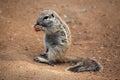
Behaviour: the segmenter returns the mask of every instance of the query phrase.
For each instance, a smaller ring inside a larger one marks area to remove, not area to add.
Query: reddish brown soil
[[[0,0],[0,80],[120,80],[120,0]],[[71,48],[68,52],[68,55],[73,56],[78,56],[87,57],[95,59],[103,66],[103,70],[99,72],[91,73],[87,72],[79,73],[73,73],[66,70],[67,66],[69,65],[57,65],[53,67],[43,64],[34,62],[33,59],[35,57],[44,51],[43,42],[43,32],[40,32],[36,33],[32,27],[36,20],[40,12],[46,9],[50,9],[54,10],[59,13],[60,16],[65,20],[70,20],[69,26],[72,34],[72,43],[73,41]],[[65,17],[66,15],[71,18],[69,19]]]

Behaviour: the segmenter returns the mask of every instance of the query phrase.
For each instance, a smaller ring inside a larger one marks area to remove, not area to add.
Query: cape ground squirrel
[[[34,61],[48,64],[53,66],[54,64],[61,63],[69,63],[73,65],[75,65],[68,68],[69,71],[76,72],[92,71],[94,72],[99,71],[101,68],[99,64],[94,60],[87,58],[75,57],[77,58],[67,57],[66,58],[65,54],[69,47],[71,43],[71,36],[69,28],[66,23],[62,20],[56,12],[52,10],[45,10],[43,11],[42,11],[38,19],[37,20],[36,25],[35,23],[34,27],[36,31],[41,31],[41,30],[45,32],[44,43],[46,50],[44,53],[40,54],[40,56],[39,56],[34,59]]]

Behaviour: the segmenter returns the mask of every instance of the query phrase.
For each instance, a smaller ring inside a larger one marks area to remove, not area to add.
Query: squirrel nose
[[[37,22],[34,26],[38,26],[36,25],[40,26],[43,24],[41,22]]]

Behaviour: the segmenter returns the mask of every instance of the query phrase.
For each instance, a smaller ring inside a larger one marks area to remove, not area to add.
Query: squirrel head
[[[55,15],[55,11],[51,10],[45,10],[41,12],[34,26],[35,30],[38,31],[43,30],[44,31],[52,28],[52,26],[57,22],[55,21],[59,22],[60,21],[56,20]]]

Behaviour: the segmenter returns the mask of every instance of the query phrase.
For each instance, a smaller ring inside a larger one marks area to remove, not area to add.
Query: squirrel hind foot
[[[48,64],[48,65],[53,66],[55,65],[54,62],[48,60],[42,57],[38,56],[39,57],[34,58],[35,63],[36,62]]]

